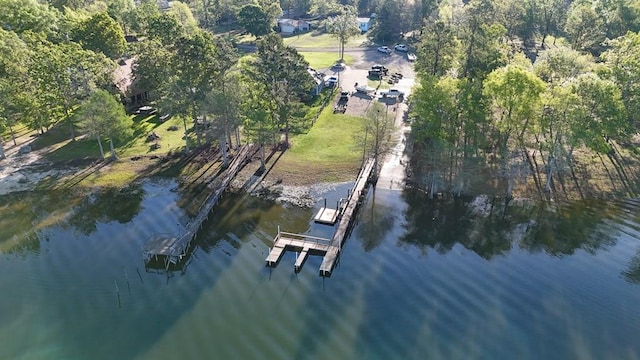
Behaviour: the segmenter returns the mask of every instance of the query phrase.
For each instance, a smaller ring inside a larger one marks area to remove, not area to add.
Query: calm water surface
[[[145,268],[140,248],[153,233],[179,233],[190,218],[173,182],[153,181],[121,191],[111,191],[82,198],[62,194],[0,196],[0,359],[170,359],[181,358],[238,359],[495,359],[640,358],[640,200],[574,203],[544,208],[514,205],[505,209],[502,203],[480,199],[428,201],[421,193],[383,190],[371,191],[331,279],[317,276],[322,257],[310,257],[299,274],[293,273],[294,253],[286,253],[276,269],[264,268],[264,260],[278,225],[284,230],[330,237],[333,228],[311,224],[315,209],[297,209],[250,197],[226,197],[199,234],[192,254],[183,266],[168,273]],[[325,194],[331,204],[346,194],[349,183]]]

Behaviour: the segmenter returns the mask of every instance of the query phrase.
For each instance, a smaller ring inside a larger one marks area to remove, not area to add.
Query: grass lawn
[[[390,86],[387,81],[383,80],[382,81],[378,80],[375,80],[367,79],[367,86],[381,90],[386,90],[390,88]]]
[[[287,182],[298,184],[311,184],[319,182],[332,182],[352,180],[357,173],[362,161],[362,151],[357,144],[356,137],[362,132],[363,118],[340,114],[333,114],[332,107],[328,105],[321,114],[312,129],[306,134],[295,135],[291,139],[291,147],[276,164],[270,175],[272,176],[288,180]]]
[[[319,69],[328,68],[333,64],[339,59],[339,55],[335,52],[299,52],[309,63],[312,68]],[[351,64],[355,61],[352,55],[345,54],[344,60],[347,65]]]
[[[159,155],[178,150],[184,146],[182,121],[176,117],[161,123],[156,115],[143,117],[139,116],[134,117],[134,123],[133,134],[129,138],[115,142],[115,149],[118,156],[125,157],[137,155]],[[70,141],[68,128],[61,124],[50,130],[47,134],[39,136],[34,142],[34,149],[48,149],[47,158],[52,161],[65,161],[86,158],[100,158],[99,146],[96,139],[84,137],[74,142]],[[153,149],[154,142],[146,142],[147,134],[154,132],[160,136],[159,149]],[[103,138],[103,147],[105,155],[109,156],[109,142]],[[178,131],[169,131],[168,128],[173,125],[178,126]]]
[[[287,37],[283,37],[284,44],[299,48],[321,48],[328,47],[337,49],[339,45],[338,40],[330,34],[326,33],[321,33],[317,31],[313,31],[298,35],[292,35]],[[346,42],[346,47],[359,47],[364,45],[367,41],[366,35],[357,35]]]

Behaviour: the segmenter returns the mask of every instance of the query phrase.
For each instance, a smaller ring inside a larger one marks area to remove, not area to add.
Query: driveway
[[[396,88],[405,93],[405,98],[410,94],[415,82],[415,73],[413,67],[413,63],[408,61],[405,53],[395,51],[388,55],[383,53],[378,52],[375,48],[349,48],[344,51],[354,58],[354,63],[348,66],[343,70],[339,71],[335,71],[331,69],[321,69],[328,75],[333,75],[338,77],[338,83],[344,91],[348,91],[352,93],[347,108],[346,114],[360,116],[364,116],[372,101],[381,101],[384,105],[388,106],[390,111],[396,111],[398,105],[394,99],[384,99],[379,95],[379,91],[384,90],[390,87]],[[367,96],[363,94],[355,93],[355,84],[365,85],[368,84],[368,71],[374,63],[383,65],[389,69],[389,73],[400,73],[404,76],[397,84],[391,85],[387,84],[384,80],[373,85],[373,87],[380,87],[376,92],[376,96]],[[320,49],[312,49],[318,51]]]

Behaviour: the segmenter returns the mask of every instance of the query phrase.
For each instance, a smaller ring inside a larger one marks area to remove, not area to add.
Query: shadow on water
[[[368,204],[362,207],[358,216],[357,238],[362,239],[362,246],[364,251],[368,252],[374,249],[383,242],[388,232],[392,230],[396,221],[396,212],[394,208],[384,202],[380,202],[376,203],[376,196],[379,196],[380,191],[373,188],[371,191],[371,195],[367,198]]]
[[[141,205],[145,195],[145,191],[140,183],[135,183],[123,188],[108,188],[101,191],[90,194],[82,199],[78,205],[74,207],[73,212],[69,218],[64,224],[75,229],[84,235],[89,235],[96,231],[96,227],[98,223],[107,223],[115,221],[121,224],[129,223],[141,210]]]
[[[537,205],[524,203],[512,204],[504,208],[502,200],[487,198],[447,198],[430,200],[426,194],[416,191],[404,191],[403,196],[408,206],[405,214],[406,220],[406,234],[401,237],[401,242],[414,245],[425,250],[429,248],[434,249],[440,253],[446,253],[458,244],[486,259],[506,254],[516,245],[533,253],[542,251],[553,256],[571,255],[579,249],[591,253],[615,244],[616,233],[606,226],[606,220],[614,218],[620,214],[620,207],[604,202],[580,202],[552,205]]]

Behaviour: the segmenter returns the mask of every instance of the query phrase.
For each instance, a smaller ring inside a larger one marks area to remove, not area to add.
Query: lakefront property
[[[531,2],[479,0],[465,2],[359,1],[346,5],[332,1],[240,2],[0,0],[0,291],[0,359],[133,359],[205,358],[222,359],[346,359],[505,358],[637,358],[640,327],[639,139],[637,98],[640,9],[636,0],[607,3],[592,1]]]

